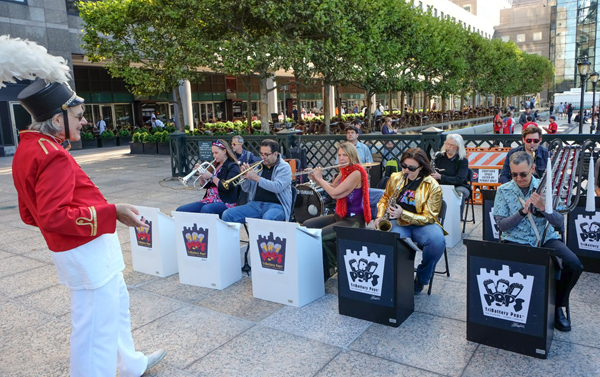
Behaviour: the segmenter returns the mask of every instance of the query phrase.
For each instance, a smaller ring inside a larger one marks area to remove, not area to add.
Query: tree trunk
[[[260,103],[261,125],[261,132],[266,132],[267,134],[270,130],[269,125],[268,102],[267,82],[268,78],[264,77],[264,76],[260,78]]]
[[[429,109],[429,95],[425,90],[423,93],[423,113],[427,113]]]
[[[388,94],[389,100],[388,108],[389,110],[389,115],[391,116],[393,114],[392,99],[392,91],[390,90]]]
[[[325,127],[325,132],[328,136],[330,133],[330,125],[331,121],[330,114],[330,109],[331,105],[330,100],[330,89],[331,85],[325,82],[324,85],[324,90],[323,107]]]
[[[406,115],[404,111],[404,107],[405,93],[403,90],[401,93],[401,98],[399,106],[400,113],[403,115]]]
[[[372,103],[372,99],[373,93],[367,90],[366,95],[366,108],[365,119],[367,120],[367,124],[370,130],[372,127],[372,122],[373,122],[371,109]]]
[[[252,133],[252,77],[248,75],[247,90],[247,132],[250,136]]]
[[[294,81],[297,83],[295,84],[296,90],[296,106],[298,117],[298,121],[302,120],[302,108],[300,100],[300,86],[298,78],[295,73],[294,75]]]
[[[179,87],[178,87],[174,89],[175,94],[175,98],[178,109],[177,114],[178,114],[177,118],[177,122],[176,126],[177,130],[181,132],[185,132],[183,111],[182,100],[181,95],[179,91]],[[190,124],[190,131],[193,131],[194,127],[193,123],[191,126]]]
[[[461,111],[462,112],[464,108],[464,92],[460,94],[460,103],[459,107],[460,105],[459,111]]]

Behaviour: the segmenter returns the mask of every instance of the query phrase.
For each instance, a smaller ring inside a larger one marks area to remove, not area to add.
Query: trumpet
[[[292,174],[292,177],[310,173],[314,171],[314,168],[310,168],[312,169],[306,169]],[[344,167],[348,165],[349,164],[339,164],[337,165],[327,166],[320,169],[325,170],[336,168]]]
[[[258,174],[263,168],[262,163],[264,162],[261,160],[249,166],[249,168],[243,171],[237,175],[228,180],[222,180],[221,182],[224,188],[228,190],[230,185],[237,186],[242,184],[245,180],[244,175],[249,172],[253,170]]]
[[[207,162],[209,161],[204,162],[194,169],[187,175],[184,177],[180,177],[179,180],[183,185],[187,187],[190,181],[195,174],[198,174],[193,183],[193,187],[196,187],[197,181],[200,179],[201,175],[208,171],[210,168],[214,173],[215,169],[214,163],[217,161],[215,159],[211,162]],[[208,181],[201,187],[203,188],[209,181]]]

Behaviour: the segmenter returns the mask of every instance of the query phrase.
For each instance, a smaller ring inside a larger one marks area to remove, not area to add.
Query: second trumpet
[[[249,172],[253,170],[257,173],[261,172],[263,168],[262,163],[264,162],[261,160],[250,165],[248,169],[244,170],[239,174],[235,176],[228,180],[225,180],[221,181],[222,184],[225,189],[228,189],[230,185],[232,185],[236,186],[240,185],[244,182],[245,178],[244,175]]]

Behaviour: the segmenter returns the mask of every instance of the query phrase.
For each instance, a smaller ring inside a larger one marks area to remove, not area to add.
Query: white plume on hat
[[[26,80],[34,80],[38,78],[44,79],[47,83],[67,83],[71,78],[69,66],[63,57],[59,57],[49,54],[46,48],[34,42],[27,41],[20,38],[12,38],[8,35],[0,35],[0,88],[6,86],[6,83],[16,83],[15,79]]]

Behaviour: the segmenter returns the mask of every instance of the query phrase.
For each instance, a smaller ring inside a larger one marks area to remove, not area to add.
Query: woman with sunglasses
[[[411,148],[402,155],[401,161],[402,172],[392,174],[388,182],[384,193],[377,206],[378,212],[375,222],[376,229],[386,211],[392,224],[392,232],[399,233],[401,237],[411,238],[423,251],[423,258],[417,269],[414,285],[414,294],[419,294],[430,281],[436,265],[445,250],[445,232],[438,220],[442,204],[442,191],[438,183],[431,175],[431,168],[429,160],[424,151],[419,148]],[[395,202],[389,203],[391,198]]]
[[[184,212],[205,213],[218,214],[221,218],[222,213],[229,208],[235,207],[239,194],[239,187],[231,185],[226,189],[220,181],[229,179],[234,177],[240,173],[240,168],[233,152],[227,142],[221,139],[213,141],[211,148],[215,167],[214,171],[207,171],[202,174],[200,178],[200,185],[205,185],[206,191],[204,198],[200,201],[187,204],[181,206],[175,211]],[[200,164],[196,164],[196,168]]]
[[[362,228],[371,221],[371,217],[368,176],[365,170],[360,164],[356,147],[351,142],[343,142],[338,149],[339,164],[349,164],[340,168],[340,174],[335,177],[331,184],[323,179],[321,168],[315,168],[308,177],[322,187],[333,199],[337,199],[335,214],[322,216],[305,221],[303,225],[309,228],[322,228],[324,272],[325,281],[331,276],[331,271],[337,264],[337,245],[336,234],[333,227],[340,226]]]

